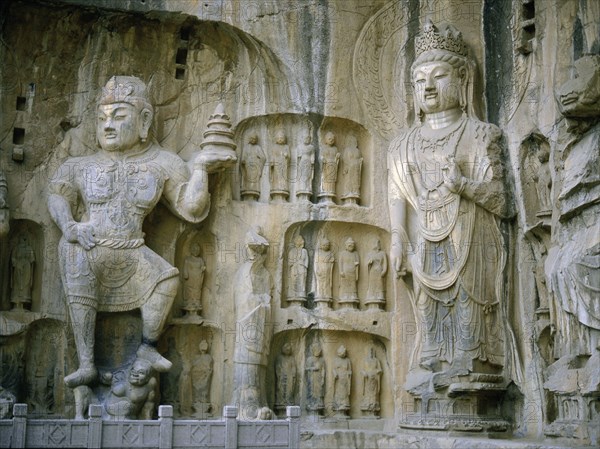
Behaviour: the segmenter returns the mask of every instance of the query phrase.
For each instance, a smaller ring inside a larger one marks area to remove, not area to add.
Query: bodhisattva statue
[[[348,418],[350,410],[351,382],[352,382],[352,369],[350,360],[348,357],[346,346],[342,345],[337,350],[337,354],[333,363],[333,378],[334,384],[333,403],[332,405],[333,409],[336,413],[336,417],[343,418]]]
[[[29,242],[27,237],[23,235],[19,239],[17,244],[13,250],[11,256],[11,301],[15,310],[24,310],[25,304],[31,304],[34,276],[35,254]]]
[[[422,393],[432,387],[436,390],[449,386],[452,376],[463,376],[459,382],[475,382],[479,373],[497,374],[490,377],[500,382],[505,362],[505,331],[503,279],[506,256],[498,219],[507,216],[507,198],[502,165],[502,133],[496,126],[478,120],[474,114],[473,103],[474,62],[470,58],[461,34],[451,25],[442,33],[429,21],[415,41],[416,59],[411,69],[418,123],[395,139],[390,146],[388,159],[389,181],[388,192],[392,234],[390,257],[393,269],[398,276],[403,275],[406,269],[413,270],[415,305],[419,331],[417,345],[418,366],[411,367],[406,387],[414,394]],[[417,216],[416,242],[409,243],[406,230],[409,210]],[[409,250],[413,255],[407,260]]]
[[[213,152],[200,152],[192,163],[192,169],[177,155],[163,149],[149,134],[154,109],[149,102],[145,84],[139,78],[128,76],[114,76],[107,83],[98,102],[96,135],[101,149],[93,155],[68,158],[59,168],[50,182],[48,204],[50,214],[62,233],[59,249],[59,263],[79,360],[79,369],[65,377],[66,386],[73,388],[92,383],[98,377],[94,359],[96,312],[120,312],[140,308],[142,321],[142,341],[137,351],[137,358],[149,361],[153,369],[160,372],[168,371],[172,364],[157,352],[156,346],[178,289],[178,270],[146,246],[142,229],[143,220],[161,200],[179,219],[194,223],[202,222],[209,210],[208,173],[225,167],[236,161],[234,156]],[[73,217],[79,203],[83,205],[84,214],[79,222]]]
[[[332,286],[333,266],[335,262],[335,256],[331,248],[329,239],[322,235],[319,240],[318,247],[315,256],[313,268],[314,272],[313,281],[314,279],[314,298],[317,308],[326,308],[330,307],[332,299]]]
[[[258,138],[257,134],[253,133],[248,136],[248,144],[243,149],[240,160],[241,174],[241,196],[242,200],[258,200],[260,196],[261,179],[266,160],[265,153],[258,143]]]
[[[355,241],[350,237],[345,240],[345,249],[339,253],[339,294],[338,303],[341,308],[356,308],[359,303],[357,284],[358,280],[360,259],[355,247]]]
[[[272,330],[269,326],[271,321],[271,303],[273,284],[272,277],[264,264],[268,253],[269,243],[262,234],[261,229],[251,229],[246,236],[247,257],[236,274],[234,297],[234,305],[237,328],[236,344],[234,352],[234,383],[237,387],[234,392],[234,403],[239,404],[241,416],[252,419],[256,418],[260,408],[267,404],[264,384],[271,342]]]
[[[199,315],[202,309],[202,289],[206,265],[200,254],[200,246],[196,241],[190,245],[190,255],[185,258],[182,272],[183,286],[183,302],[182,309],[185,313],[185,317],[191,317]]]
[[[334,132],[327,132],[323,144],[320,149],[320,154],[319,158],[321,166],[321,176],[320,191],[318,195],[319,202],[327,204],[333,204],[336,193],[336,186],[338,174],[338,170],[340,155],[335,145],[336,141]]]
[[[298,172],[297,179],[298,183],[296,193],[297,199],[304,201],[310,201],[313,189],[312,185],[314,174],[315,152],[315,148],[312,144],[312,139],[310,131],[307,131],[302,143],[297,150],[297,162]]]
[[[290,151],[286,136],[284,132],[280,130],[276,133],[275,144],[273,147],[271,165],[271,198],[275,201],[286,201],[289,195],[289,173]]]
[[[308,252],[304,247],[305,243],[304,239],[301,235],[297,235],[294,240],[294,246],[288,253],[289,281],[288,292],[288,296],[287,300],[290,305],[304,305],[306,298],[306,285],[309,259]]]
[[[388,268],[387,257],[385,253],[381,248],[381,243],[379,239],[376,238],[372,251],[367,254],[368,277],[368,288],[365,303],[367,309],[375,309],[384,308],[385,304],[385,278]]]
[[[560,397],[558,418],[564,420],[575,419],[588,422],[594,419],[592,402],[600,393],[600,177],[600,55],[586,55],[575,62],[576,76],[561,86],[556,92],[560,110],[565,119],[559,128],[554,165],[563,167],[558,173],[554,186],[557,197],[558,216],[552,229],[552,246],[548,252],[545,267],[556,331],[554,339],[554,350],[557,361],[549,367],[545,387]],[[587,403],[586,407],[575,404],[574,413],[569,413],[569,401]]]
[[[360,200],[361,174],[362,170],[363,158],[359,148],[356,136],[352,135],[347,136],[348,144],[342,154],[342,161],[344,180],[344,192],[341,197],[342,203],[346,205],[358,204]]]

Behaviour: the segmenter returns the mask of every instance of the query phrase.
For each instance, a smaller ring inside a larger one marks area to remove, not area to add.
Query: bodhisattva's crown
[[[468,48],[462,37],[462,33],[452,26],[448,24],[443,32],[439,32],[430,19],[427,19],[423,27],[423,31],[415,39],[415,48],[416,58],[425,52],[435,50],[445,50],[466,57],[468,54]]]
[[[133,76],[112,76],[102,89],[102,94],[98,104],[129,103],[133,105],[143,104],[148,102],[147,98],[146,85],[141,79]]]

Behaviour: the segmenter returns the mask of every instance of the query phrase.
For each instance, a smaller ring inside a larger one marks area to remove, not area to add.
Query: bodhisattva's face
[[[413,70],[413,81],[415,92],[415,99],[420,109],[427,114],[440,112],[453,109],[460,107],[459,97],[462,84],[465,80],[465,74],[461,75],[459,70],[452,67],[449,63],[441,61],[434,61],[421,64]]]
[[[142,128],[142,120],[141,115],[137,108],[127,103],[113,103],[115,104],[101,105],[98,106],[97,128],[97,136],[100,146],[106,151],[110,152],[119,151],[124,152],[132,148],[140,142],[140,132]]]

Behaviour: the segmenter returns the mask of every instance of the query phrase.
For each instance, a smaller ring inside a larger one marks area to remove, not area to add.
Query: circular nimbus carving
[[[372,128],[384,138],[390,140],[402,128],[407,126],[407,116],[413,104],[407,99],[410,95],[410,80],[406,78],[407,66],[412,53],[408,53],[409,25],[411,14],[407,2],[393,2],[382,9],[369,20],[361,31],[354,50],[353,80],[366,116]]]

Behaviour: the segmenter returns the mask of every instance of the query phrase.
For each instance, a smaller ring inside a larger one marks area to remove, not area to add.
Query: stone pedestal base
[[[501,375],[469,373],[462,382],[450,382],[447,387],[431,392],[424,387],[419,394],[413,391],[415,397],[413,411],[407,413],[400,423],[400,427],[418,429],[475,432],[504,432],[509,430],[510,424],[503,415],[501,407],[502,397],[507,392]]]
[[[244,201],[258,201],[258,200],[260,196],[260,192],[258,191],[242,191],[241,194],[241,199]]]
[[[334,205],[335,203],[334,201],[335,195],[334,193],[322,192],[323,193],[319,193],[318,198],[319,203],[321,204]]]
[[[288,297],[287,300],[288,305],[291,306],[304,306],[306,301],[306,298],[300,297]],[[285,409],[284,412],[285,414]]]
[[[317,310],[327,310],[331,309],[331,298],[315,298],[314,301]]]
[[[369,300],[366,300],[364,304],[366,308],[366,310],[385,310],[385,300],[382,300],[373,299]]]
[[[283,202],[287,202],[287,200],[289,196],[289,192],[285,191],[271,191],[271,198],[273,202],[281,203]]]
[[[337,303],[339,307],[339,308],[352,309],[357,309],[359,304],[359,300],[357,299],[346,299],[342,300],[338,300]]]

